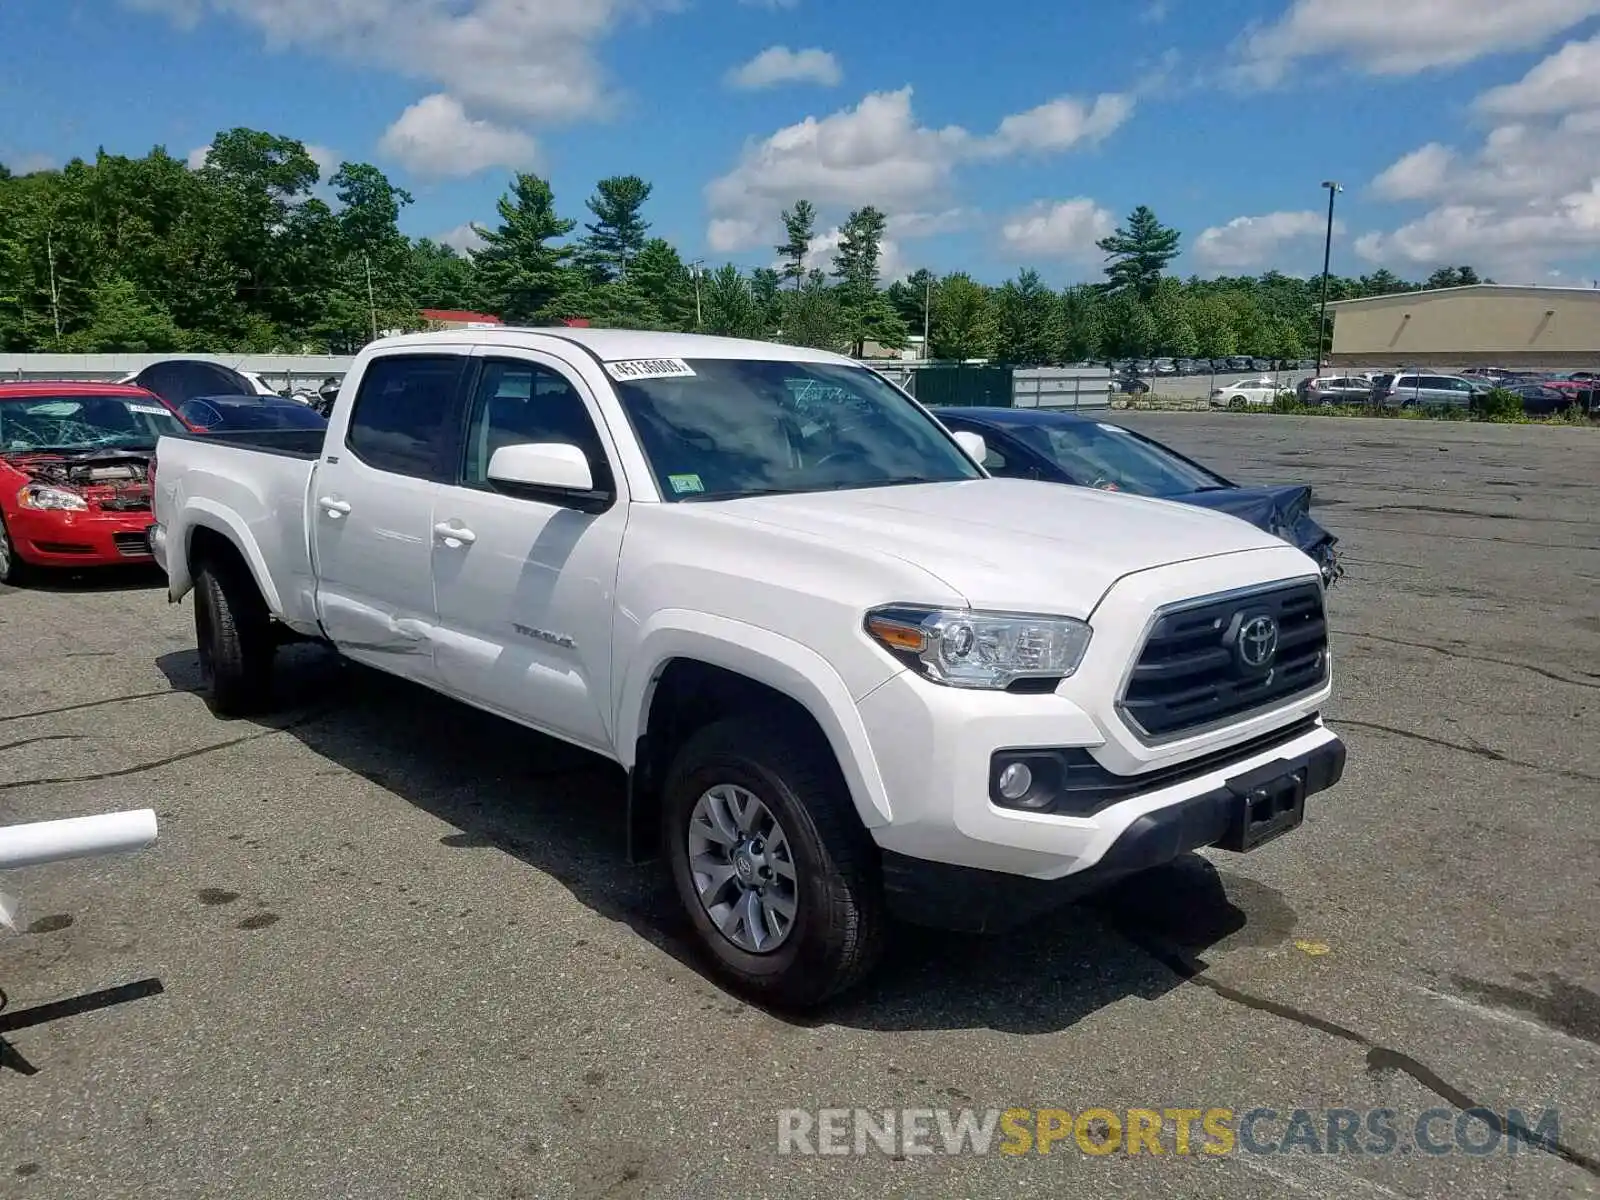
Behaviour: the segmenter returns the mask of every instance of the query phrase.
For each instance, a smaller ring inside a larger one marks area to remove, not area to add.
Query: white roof
[[[853,359],[827,351],[763,341],[696,334],[557,326],[532,328],[504,327],[485,329],[459,329],[402,335],[372,342],[369,349],[403,346],[460,344],[548,349],[552,339],[582,346],[606,362],[655,358],[701,359],[732,359],[828,363],[859,366]]]

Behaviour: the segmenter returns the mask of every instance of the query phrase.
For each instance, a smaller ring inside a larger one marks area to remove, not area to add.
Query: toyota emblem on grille
[[[1256,670],[1264,669],[1273,661],[1278,647],[1279,629],[1277,622],[1270,616],[1260,615],[1246,621],[1240,629],[1237,642],[1238,657],[1244,666]]]

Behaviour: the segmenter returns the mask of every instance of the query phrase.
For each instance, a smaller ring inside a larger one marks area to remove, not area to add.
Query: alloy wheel
[[[798,906],[797,869],[787,835],[771,811],[754,793],[735,784],[713,785],[701,795],[691,812],[687,837],[689,865],[698,899],[718,931],[740,950],[754,954],[769,954],[784,944],[793,929]]]

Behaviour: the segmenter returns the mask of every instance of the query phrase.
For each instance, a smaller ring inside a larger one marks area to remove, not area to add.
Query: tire
[[[272,705],[272,666],[275,647],[268,610],[252,579],[239,566],[212,558],[201,565],[195,583],[195,624],[203,685],[214,713],[224,717],[242,717],[267,711]]]
[[[1241,396],[1232,396],[1228,402],[1228,407],[1233,410],[1244,410],[1247,406],[1247,401],[1245,397]]]
[[[30,567],[21,557],[15,545],[11,540],[3,518],[0,516],[0,584],[15,587],[21,586],[27,582],[30,574]]]
[[[676,891],[716,972],[740,992],[759,1003],[794,1009],[812,1008],[858,984],[877,963],[885,943],[887,922],[877,850],[859,820],[838,768],[827,748],[797,739],[789,724],[770,717],[739,717],[719,721],[695,733],[678,752],[665,780],[662,831]],[[770,855],[766,896],[791,903],[792,917],[779,938],[768,926],[769,949],[749,949],[749,932],[736,925],[726,934],[702,897],[691,860],[691,840],[702,844],[698,865],[725,858],[731,873],[713,889],[721,897],[747,896],[730,852],[720,855],[724,835],[696,815],[713,794],[735,799],[741,794],[754,798],[775,822],[776,835],[763,844],[759,818],[740,833],[762,853],[745,861]],[[787,858],[777,846],[780,834],[787,847]],[[794,878],[784,879],[784,862]]]

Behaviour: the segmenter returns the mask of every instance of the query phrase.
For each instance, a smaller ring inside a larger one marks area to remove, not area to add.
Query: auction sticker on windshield
[[[168,410],[162,407],[142,404],[130,403],[126,406],[129,412],[135,413],[161,416],[168,415]]]
[[[683,360],[674,358],[653,358],[649,359],[612,361],[605,364],[607,370],[613,379],[624,382],[642,379],[692,377],[697,373]]]

